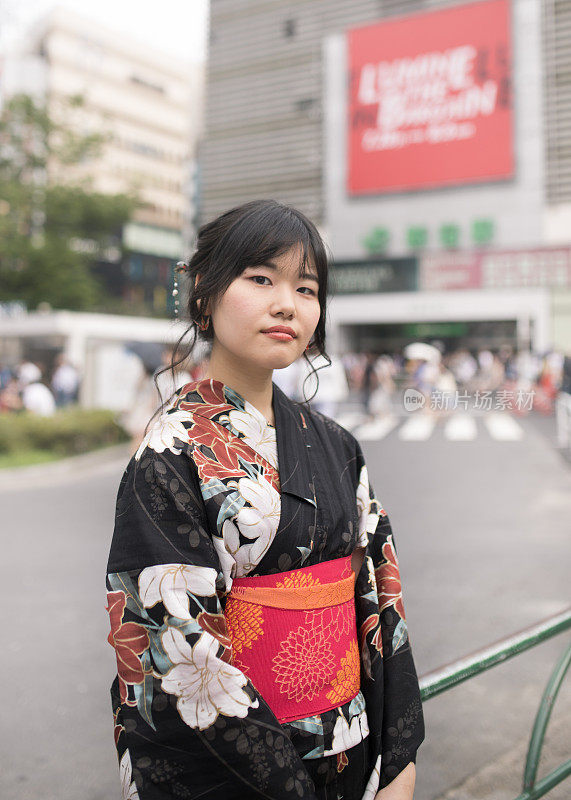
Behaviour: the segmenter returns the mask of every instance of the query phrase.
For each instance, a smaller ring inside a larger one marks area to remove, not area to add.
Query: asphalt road
[[[380,440],[363,444],[376,490],[392,520],[401,566],[409,628],[419,674],[423,673],[561,610],[571,602],[569,588],[571,493],[571,469],[529,420],[522,420],[525,435],[519,441],[501,442],[483,435],[468,441],[449,441],[438,426],[427,441],[402,441],[396,428]],[[15,800],[114,800],[121,795],[113,743],[108,688],[115,670],[113,653],[106,641],[108,626],[104,595],[104,571],[113,523],[115,497],[125,460],[48,475],[22,472],[20,485],[0,485],[4,555],[1,566],[0,597],[5,610],[3,671],[1,796]],[[416,800],[431,800],[500,757],[527,736],[550,669],[568,637],[561,636],[425,704],[427,738],[419,754]],[[510,776],[516,797],[520,775]],[[569,689],[563,689],[561,708],[568,702]]]

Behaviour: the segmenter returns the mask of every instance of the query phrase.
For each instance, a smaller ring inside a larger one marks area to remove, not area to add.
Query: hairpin
[[[178,283],[178,274],[182,272],[188,272],[189,268],[189,264],[183,261],[179,261],[174,268],[174,274],[172,295],[174,299],[174,311],[175,319],[178,318],[179,303],[178,294],[179,296]]]

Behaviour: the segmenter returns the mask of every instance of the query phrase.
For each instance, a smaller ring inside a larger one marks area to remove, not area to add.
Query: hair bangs
[[[237,220],[228,231],[225,240],[220,244],[225,255],[232,253],[235,267],[235,274],[240,274],[247,266],[259,266],[292,249],[301,245],[302,256],[299,269],[301,275],[309,264],[310,234],[304,222],[290,209],[277,205],[269,204],[261,209],[257,205]]]

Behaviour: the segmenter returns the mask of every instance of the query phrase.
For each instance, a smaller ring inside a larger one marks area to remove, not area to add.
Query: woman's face
[[[318,296],[318,277],[314,267],[308,265],[306,275],[298,276],[301,251],[299,246],[275,257],[264,266],[247,267],[230,285],[222,297],[210,311],[214,333],[212,354],[235,368],[245,366],[268,370],[285,368],[303,354],[317,326],[321,311]]]

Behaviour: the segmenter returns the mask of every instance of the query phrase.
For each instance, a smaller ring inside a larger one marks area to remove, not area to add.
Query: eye
[[[307,287],[301,287],[297,290],[300,292],[308,295],[309,296],[317,296],[317,293],[313,288],[305,286]]]
[[[271,281],[270,280],[267,276],[259,275],[255,275],[250,277],[250,281],[251,280],[259,285],[271,285]],[[267,281],[267,283],[263,282]]]

